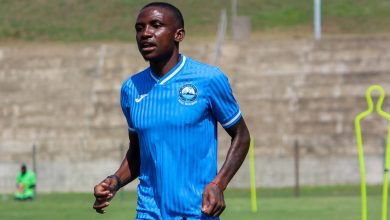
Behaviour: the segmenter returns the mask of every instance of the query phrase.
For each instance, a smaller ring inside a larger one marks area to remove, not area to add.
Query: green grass
[[[134,31],[133,25],[139,9],[149,1],[137,0],[41,0],[37,1],[19,0],[1,0],[0,7],[0,40],[47,41],[62,41],[69,42],[92,41],[134,41]],[[324,34],[357,34],[390,33],[390,1],[386,0],[323,0],[322,10],[324,22]],[[252,28],[254,32],[263,34],[276,33],[287,35],[304,33],[312,34],[313,0],[306,1],[300,0],[239,0],[238,5],[238,15],[250,16],[252,23]],[[193,38],[215,37],[221,8],[227,8],[229,15],[231,9],[230,0],[167,0],[179,7],[184,14],[187,32],[187,36]]]
[[[355,220],[361,218],[360,207],[361,207],[359,186],[333,186],[329,187],[302,187],[300,197],[294,197],[292,188],[270,189],[258,188],[258,213],[251,213],[250,208],[250,195],[248,190],[239,190],[241,189],[228,190],[225,194],[225,199],[227,204],[227,208],[220,219],[229,220],[279,220],[283,219],[294,220],[330,220]],[[34,202],[14,202],[8,194],[8,199],[3,198],[0,202],[0,219],[11,219],[16,220],[20,219],[39,220],[51,219],[61,220],[84,219],[82,220],[95,219],[134,219],[135,214],[136,198],[135,192],[126,192],[122,195],[118,194],[104,215],[99,215],[92,210],[93,195],[84,193],[63,193],[41,194]],[[381,213],[381,186],[370,186],[368,189],[368,209],[369,219],[380,219]]]

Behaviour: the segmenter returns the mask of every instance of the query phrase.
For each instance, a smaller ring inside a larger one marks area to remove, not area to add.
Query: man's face
[[[136,38],[139,50],[144,59],[148,61],[157,61],[165,59],[169,57],[176,48],[176,44],[182,39],[178,39],[176,34],[178,29],[176,23],[175,18],[170,10],[164,8],[151,6],[146,8],[142,10],[138,16],[135,26],[136,32]]]

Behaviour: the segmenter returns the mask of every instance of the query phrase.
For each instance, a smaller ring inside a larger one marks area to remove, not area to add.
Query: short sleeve
[[[122,110],[127,122],[129,132],[134,132],[136,131],[132,122],[130,115],[130,105],[129,92],[129,88],[124,84],[121,89],[120,100]]]
[[[209,85],[209,98],[211,110],[214,116],[224,128],[228,128],[235,124],[241,117],[241,112],[238,104],[233,95],[231,87],[226,76],[217,68],[216,69],[215,74],[211,77]]]

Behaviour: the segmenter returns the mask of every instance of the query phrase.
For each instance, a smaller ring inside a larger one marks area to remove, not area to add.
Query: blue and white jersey
[[[184,219],[209,219],[201,214],[202,196],[205,186],[213,180],[217,173],[217,121],[225,128],[228,128],[236,123],[242,116],[239,107],[233,96],[227,77],[217,68],[196,61],[182,55],[176,66],[166,74],[160,78],[148,68],[125,81],[121,90],[121,106],[128,123],[129,132],[136,132],[139,138],[141,163],[138,190],[137,219]]]

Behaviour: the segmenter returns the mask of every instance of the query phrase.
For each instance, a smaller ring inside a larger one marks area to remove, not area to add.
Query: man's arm
[[[30,189],[34,189],[36,186],[36,177],[34,172],[33,171],[29,171],[31,172],[31,177],[30,181],[29,186]]]
[[[102,214],[106,211],[102,210],[109,205],[109,201],[114,197],[116,192],[122,187],[138,177],[140,170],[140,160],[139,141],[137,133],[129,133],[129,139],[130,141],[129,148],[124,159],[121,164],[119,168],[115,173],[115,174],[108,177],[94,187],[94,191],[95,201],[93,207],[97,212]]]
[[[237,123],[226,130],[231,137],[231,145],[228,152],[226,159],[222,167],[215,178],[211,183],[207,185],[203,193],[202,212],[207,215],[215,217],[219,216],[223,211],[225,209],[225,205],[223,193],[224,190],[227,186],[230,181],[236,173],[242,164],[247,154],[249,148],[250,140],[250,135],[247,127],[243,118],[241,118]]]
[[[129,131],[129,139],[130,141],[129,148],[125,157],[121,165],[114,175],[118,176],[119,177],[121,182],[121,186],[119,186],[119,188],[125,185],[126,185],[135,179],[139,176],[140,168],[140,157],[139,142],[138,135],[134,132],[130,133]]]

